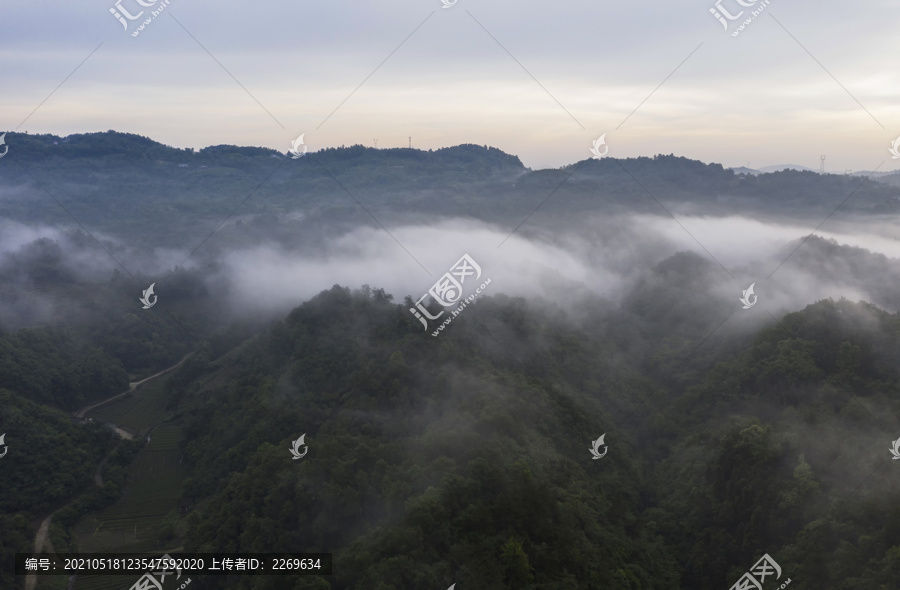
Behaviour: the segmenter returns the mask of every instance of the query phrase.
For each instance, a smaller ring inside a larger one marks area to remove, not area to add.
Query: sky
[[[226,144],[264,146],[285,152],[301,133],[309,149],[359,144],[375,146],[431,149],[467,143],[492,146],[517,156],[531,169],[558,167],[590,157],[591,142],[603,135],[611,157],[652,156],[661,152],[731,166],[803,165],[817,170],[824,154],[826,171],[900,170],[888,149],[900,133],[900,71],[897,67],[897,28],[900,0],[794,2],[778,0],[721,0],[717,8],[728,29],[710,12],[713,0],[621,2],[596,1],[460,0],[445,9],[441,0],[409,0],[241,3],[230,1],[139,0],[81,0],[67,3],[42,0],[7,0],[0,5],[0,130],[62,135],[110,130],[140,134],[178,148]],[[111,7],[125,20],[127,28],[110,11]]]

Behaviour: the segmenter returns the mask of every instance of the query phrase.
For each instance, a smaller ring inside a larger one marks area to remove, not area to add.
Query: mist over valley
[[[0,590],[900,590],[900,86],[896,72],[896,0],[871,0],[863,8],[829,0],[810,5],[774,0],[618,3],[439,0],[265,4],[171,0],[90,0],[78,3],[1,4],[0,211]]]

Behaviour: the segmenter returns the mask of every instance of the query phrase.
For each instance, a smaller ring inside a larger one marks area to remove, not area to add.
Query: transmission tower
[[[821,154],[820,158],[821,162],[819,172],[824,174],[825,170],[825,162],[826,156]]]

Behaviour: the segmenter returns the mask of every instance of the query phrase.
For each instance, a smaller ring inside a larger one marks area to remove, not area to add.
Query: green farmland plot
[[[90,411],[87,415],[96,421],[111,422],[132,433],[141,434],[164,419],[166,415],[165,407],[168,400],[166,392],[166,383],[167,379],[163,376],[138,387],[128,395]]]
[[[85,518],[75,527],[80,552],[122,552],[163,551],[168,548],[159,538],[160,528],[166,516],[178,510],[179,493],[187,472],[180,462],[182,456],[177,446],[181,436],[181,424],[167,424],[150,432],[151,440],[130,466],[128,480],[124,494],[115,504],[94,515]]]

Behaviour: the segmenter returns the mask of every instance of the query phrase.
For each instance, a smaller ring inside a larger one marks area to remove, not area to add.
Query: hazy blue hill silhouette
[[[749,215],[821,220],[842,203],[843,214],[900,214],[900,188],[851,176],[792,171],[753,175],[740,175],[720,166],[673,155],[619,159],[587,160],[558,169],[530,170],[519,158],[492,147],[467,144],[433,150],[401,148],[379,149],[359,145],[312,150],[299,160],[269,148],[216,145],[197,150],[173,148],[139,135],[109,131],[66,136],[7,133],[9,152],[0,165],[0,195],[3,199],[3,216],[22,222],[72,225],[72,221],[60,207],[48,206],[48,193],[83,225],[144,245],[162,240],[176,247],[209,231],[239,204],[239,215],[279,215],[299,211],[309,218],[293,231],[319,231],[305,225],[317,211],[316,223],[373,224],[371,217],[399,220],[403,215],[458,216],[505,224],[541,209],[531,223],[564,223],[583,220],[586,214],[637,213],[667,215],[664,208],[683,214],[716,215]]]

